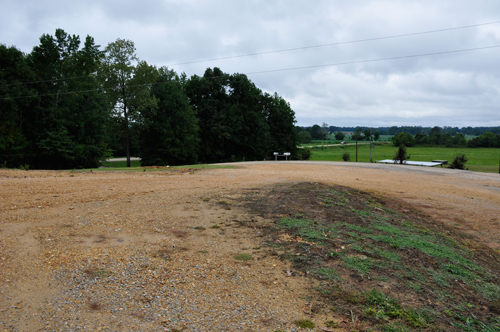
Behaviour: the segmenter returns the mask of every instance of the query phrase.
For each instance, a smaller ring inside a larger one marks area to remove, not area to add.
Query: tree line
[[[327,140],[333,138],[340,141],[346,137],[345,132],[351,131],[351,140],[372,140],[377,141],[381,135],[393,135],[392,140],[395,146],[403,145],[410,147],[419,145],[420,146],[473,147],[500,147],[500,127],[464,127],[460,129],[457,127],[438,127],[438,126],[426,128],[415,126],[390,127],[388,132],[384,127],[375,128],[351,127],[340,127],[328,126],[324,122],[322,127],[318,125],[314,125],[310,127],[296,127],[301,143],[308,143],[314,140]],[[477,135],[477,137],[467,140],[465,135]]]
[[[39,169],[64,169],[97,167],[109,156],[140,156],[142,165],[168,165],[247,160],[260,160],[270,157],[274,151],[287,151],[299,159],[298,135],[295,129],[295,114],[288,102],[277,94],[268,94],[259,89],[245,75],[224,73],[218,68],[208,68],[202,76],[194,75],[190,78],[165,67],[157,67],[139,59],[133,41],[120,39],[110,43],[102,50],[89,35],[82,44],[79,36],[67,34],[63,29],[57,29],[54,36],[45,33],[29,55],[15,48],[0,44],[0,166],[15,167],[24,166]]]
[[[343,127],[329,126],[329,133],[342,132],[353,132],[360,128],[363,130],[370,129],[372,132],[379,131],[381,135],[395,135],[401,133],[406,133],[414,135],[420,134],[429,135],[434,128],[439,128],[443,134],[450,134],[453,136],[458,133],[468,135],[477,136],[489,132],[496,134],[500,133],[500,127],[472,127],[470,126],[461,128],[457,127],[445,126],[441,127],[437,126],[433,127],[411,126],[402,126],[380,127]]]
[[[435,130],[428,135],[422,134],[413,135],[406,133],[399,133],[393,137],[393,142],[394,146],[404,145],[408,147],[419,146],[434,146],[457,147],[468,147],[472,148],[483,147],[500,147],[500,133],[495,134],[491,132],[487,132],[471,139],[467,140],[464,134],[458,133],[453,136],[449,133],[443,133],[437,130]]]
[[[363,127],[359,126],[355,127],[347,127],[329,126],[325,127],[323,122],[323,126],[316,124],[309,127],[297,127],[297,132],[308,131],[313,139],[325,139],[325,133],[335,134],[339,132],[355,132],[359,130],[363,131],[370,130],[373,134],[377,132],[381,135],[396,135],[400,133],[405,133],[415,135],[419,134],[426,135],[430,135],[433,130],[439,129],[443,134],[449,134],[453,136],[459,133],[466,135],[478,136],[490,132],[494,134],[500,134],[500,127],[461,127],[463,128],[446,126],[442,127],[403,126],[381,127]]]

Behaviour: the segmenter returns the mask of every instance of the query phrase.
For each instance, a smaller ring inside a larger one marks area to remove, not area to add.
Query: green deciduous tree
[[[372,136],[372,130],[370,129],[366,129],[365,128],[364,133],[365,140],[371,140]]]
[[[29,144],[26,150],[26,163],[29,163],[31,168],[45,168],[50,169],[92,167],[98,166],[101,160],[105,158],[108,152],[105,141],[106,131],[104,125],[107,114],[106,102],[95,76],[101,55],[92,37],[87,36],[84,47],[80,50],[80,38],[75,35],[71,36],[61,29],[57,29],[54,36],[44,34],[40,39],[40,45],[33,48],[27,59],[39,83],[33,84],[33,89],[37,91],[38,98],[34,98],[33,105],[24,116],[23,131]]]
[[[105,54],[101,66],[101,74],[102,82],[108,98],[109,107],[114,110],[115,122],[121,126],[122,131],[125,142],[125,149],[127,160],[127,167],[130,167],[131,133],[132,122],[136,120],[141,108],[154,107],[155,99],[151,97],[150,92],[151,85],[156,79],[154,67],[149,66],[145,61],[140,61],[135,52],[135,45],[131,40],[117,39],[115,42],[109,43],[105,50]]]
[[[353,140],[363,140],[362,128],[361,127],[357,127],[355,132],[352,133],[351,138]]]
[[[404,145],[408,147],[412,147],[415,146],[415,139],[413,136],[413,135],[405,133],[399,133],[393,137],[393,144],[398,147],[402,145]]]
[[[183,90],[184,77],[180,77],[173,71],[161,67],[158,71],[158,78],[152,88],[151,94],[157,100],[157,104],[144,109],[140,112],[140,150],[141,164],[146,166],[157,165],[169,165],[192,164],[196,162],[197,158],[198,136],[198,121],[186,95]]]
[[[270,145],[270,152],[280,151],[281,152],[290,152],[293,158],[297,153],[297,146],[299,143],[299,137],[295,128],[296,121],[294,112],[287,101],[276,93],[272,96],[265,93],[263,97],[264,103],[264,115],[268,124],[271,142]],[[307,138],[308,131],[302,131],[306,134],[306,139],[310,138],[310,134]]]
[[[309,132],[305,130],[304,130],[300,132],[299,132],[298,136],[299,134],[300,143],[305,144],[310,143],[312,140],[312,138]]]
[[[311,127],[306,129],[310,132],[310,133],[313,139],[316,140],[323,140],[324,138],[324,133],[319,125],[316,124]]]
[[[298,141],[298,137],[295,127],[295,116],[288,103],[276,94],[272,96],[268,94],[264,94],[245,75],[239,74],[228,75],[218,68],[210,69],[205,70],[204,77],[193,76],[186,84],[186,92],[199,121],[200,132],[199,159],[205,162],[240,160],[251,160],[262,159],[270,155],[274,151],[280,151],[295,152]]]
[[[0,165],[5,165],[9,167],[15,167],[25,163],[26,154],[29,143],[23,130],[25,126],[25,118],[29,110],[33,108],[34,99],[29,97],[37,93],[28,85],[22,83],[27,82],[34,81],[35,77],[33,72],[27,63],[25,55],[19,50],[14,47],[10,47],[0,44]]]
[[[335,134],[335,139],[338,140],[342,141],[344,139],[345,135],[343,132],[339,131],[336,133]]]

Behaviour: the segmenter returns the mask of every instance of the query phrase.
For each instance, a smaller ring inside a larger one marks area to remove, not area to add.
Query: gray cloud
[[[464,0],[427,0],[415,2],[386,0],[378,1],[274,1],[187,0],[103,1],[90,0],[77,2],[29,0],[1,0],[0,43],[13,45],[29,53],[43,33],[53,34],[56,28],[63,28],[66,32],[84,37],[90,35],[103,47],[120,37],[136,42],[138,56],[152,64],[162,66],[192,61],[283,49],[380,37],[497,21],[500,16],[500,3],[493,0],[468,1]],[[424,125],[481,126],[500,125],[499,106],[500,68],[497,57],[500,48],[470,52],[296,70],[248,75],[257,86],[270,93],[277,92],[290,102],[300,125],[328,123],[341,126]],[[227,73],[243,73],[403,56],[489,46],[500,44],[500,23],[473,28],[286,52],[172,66],[178,72],[201,75],[207,67],[217,66]]]

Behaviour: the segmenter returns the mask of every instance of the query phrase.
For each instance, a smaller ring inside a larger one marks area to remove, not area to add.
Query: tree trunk
[[[373,146],[372,142],[370,142],[370,163],[372,163],[372,150]]]
[[[358,162],[358,138],[356,135],[356,162]]]
[[[126,133],[126,153],[127,163],[127,167],[130,167],[130,151],[129,132],[129,126],[127,114],[126,103],[124,103],[124,111],[125,123],[126,129],[125,127]]]

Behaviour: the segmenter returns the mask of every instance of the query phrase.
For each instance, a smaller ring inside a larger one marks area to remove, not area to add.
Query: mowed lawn
[[[451,162],[457,154],[465,154],[469,160],[466,164],[466,168],[473,171],[499,173],[500,148],[455,148],[433,147],[411,147],[406,149],[410,156],[410,160],[415,161],[447,160]],[[351,162],[356,162],[356,150],[355,146],[348,145],[343,147],[313,148],[310,160],[317,161],[342,161],[342,155],[346,152],[350,153]],[[397,148],[390,144],[384,145],[374,145],[372,161],[394,158]],[[370,162],[370,150],[369,145],[358,145],[358,162]]]

